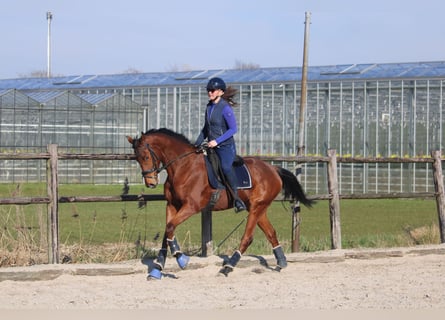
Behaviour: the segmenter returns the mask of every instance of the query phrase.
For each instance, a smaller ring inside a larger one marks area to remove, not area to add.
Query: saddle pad
[[[242,164],[241,166],[234,166],[234,170],[237,177],[238,183],[238,189],[250,189],[252,186],[251,176],[249,171],[246,165]],[[220,180],[216,175],[209,160],[207,156],[204,156],[208,175],[209,182],[212,187],[216,189],[225,189],[225,187]]]

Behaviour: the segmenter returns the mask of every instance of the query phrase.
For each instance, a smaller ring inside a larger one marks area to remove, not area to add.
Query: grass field
[[[67,261],[78,262],[106,262],[137,258],[144,254],[157,251],[161,244],[165,221],[165,201],[153,201],[139,209],[137,202],[92,203],[59,203],[59,229],[62,254]],[[417,244],[439,243],[438,219],[435,201],[431,199],[424,200],[386,199],[382,200],[342,200],[340,205],[342,241],[342,248],[410,246]],[[45,262],[46,238],[46,205],[33,205],[21,206],[1,205],[0,210],[0,223],[2,227],[0,238],[0,249],[3,257],[0,266],[5,265],[18,264],[20,259],[28,261],[19,263],[39,263],[39,258],[33,256],[41,253]],[[311,210],[302,206],[301,217],[300,251],[329,250],[331,246],[328,201],[319,201]],[[291,251],[291,211],[288,203],[274,202],[268,213],[286,253]],[[191,254],[199,254],[201,244],[201,215],[197,214],[178,227],[176,235],[183,250]],[[237,214],[232,210],[213,213],[213,239],[215,248],[246,216],[245,212]],[[59,186],[59,196],[102,195],[122,195],[123,185],[81,185],[71,184]],[[46,185],[40,184],[6,185],[0,184],[0,197],[22,196],[46,196]],[[254,241],[246,254],[271,254],[271,248],[261,231],[257,228]],[[237,247],[245,226],[245,221],[218,249],[216,253],[229,254]],[[128,194],[153,193],[162,193],[162,185],[151,191],[142,185],[131,185]]]

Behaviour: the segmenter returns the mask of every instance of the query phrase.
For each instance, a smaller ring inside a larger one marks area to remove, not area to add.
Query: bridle
[[[148,143],[146,143],[145,147],[146,147],[150,154],[152,161],[152,168],[148,170],[144,170],[140,173],[142,174],[143,178],[151,178],[153,179],[157,177],[153,175],[151,176],[146,176],[153,173],[160,174],[158,173],[162,171],[162,167],[158,169],[157,162],[160,161],[160,160],[155,153]],[[147,160],[147,157],[144,159]]]
[[[164,165],[160,167],[158,167],[157,162],[161,162],[159,158],[149,144],[150,143],[146,143],[145,146],[148,151],[149,151],[152,161],[152,168],[147,170],[143,170],[141,173],[144,179],[145,178],[149,178],[153,179],[157,177],[153,175],[149,176],[147,176],[153,173],[159,174],[161,171],[166,169],[167,168],[176,161],[195,153],[199,153],[199,151],[197,150],[190,151],[178,156],[175,158],[169,161]],[[147,157],[144,159],[147,160]]]

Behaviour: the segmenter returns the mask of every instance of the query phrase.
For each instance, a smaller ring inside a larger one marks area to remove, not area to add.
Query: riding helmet
[[[216,77],[212,78],[211,78],[208,83],[206,89],[209,90],[214,90],[221,89],[222,91],[226,91],[226,85],[224,81],[220,78]]]

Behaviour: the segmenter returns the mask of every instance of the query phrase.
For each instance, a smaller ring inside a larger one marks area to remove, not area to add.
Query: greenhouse
[[[166,127],[184,134],[193,142],[203,124],[203,110],[207,101],[206,84],[211,77],[218,76],[238,90],[236,113],[240,129],[236,137],[238,153],[244,155],[293,156],[297,153],[299,137],[299,118],[302,71],[300,67],[284,67],[235,70],[202,70],[182,72],[146,73],[107,75],[87,75],[50,78],[0,80],[0,98],[14,93],[21,96],[16,101],[26,101],[27,108],[42,108],[38,95],[63,93],[64,97],[54,96],[46,106],[54,112],[59,109],[55,99],[73,100],[73,104],[84,104],[77,113],[60,108],[59,120],[49,124],[55,131],[57,125],[68,132],[58,136],[59,141],[51,140],[48,133],[39,138],[40,148],[46,148],[46,143],[58,143],[61,147],[74,136],[78,138],[69,145],[83,152],[131,153],[131,147],[118,137],[125,135],[133,135],[150,128]],[[443,106],[445,75],[445,61],[431,62],[313,66],[308,67],[304,147],[306,155],[326,155],[327,149],[335,149],[339,155],[359,157],[416,157],[429,156],[431,150],[443,150],[444,130]],[[429,164],[411,164],[340,164],[340,192],[430,192],[434,189]],[[127,105],[120,106],[112,121],[107,118],[110,106],[104,106],[102,122],[95,120],[95,133],[106,140],[94,139],[86,133],[92,122],[87,110],[92,108],[99,111],[88,98],[113,94],[126,98]],[[304,164],[302,178],[309,193],[326,193],[326,164]],[[10,147],[11,139],[3,140],[4,130],[31,130],[32,122],[30,118],[23,118],[22,122],[5,122],[3,101],[1,107],[2,116],[1,139],[2,149]],[[30,148],[37,140],[21,140],[23,147]],[[293,170],[296,163],[278,163]],[[134,108],[134,113],[123,112]]]
[[[31,153],[46,152],[48,144],[57,144],[60,153],[77,153],[81,154],[102,153],[126,153],[128,143],[126,139],[127,132],[136,132],[142,120],[142,110],[138,104],[128,98],[116,93],[96,94],[75,94],[68,91],[23,91],[11,89],[0,92],[0,135],[2,152]],[[113,165],[106,161],[65,160],[60,162],[59,168],[61,173],[60,182],[111,183],[122,182],[128,172],[128,166],[126,161],[113,161]],[[0,162],[0,177],[3,182],[38,181],[46,181],[46,162],[41,160],[5,160]]]

